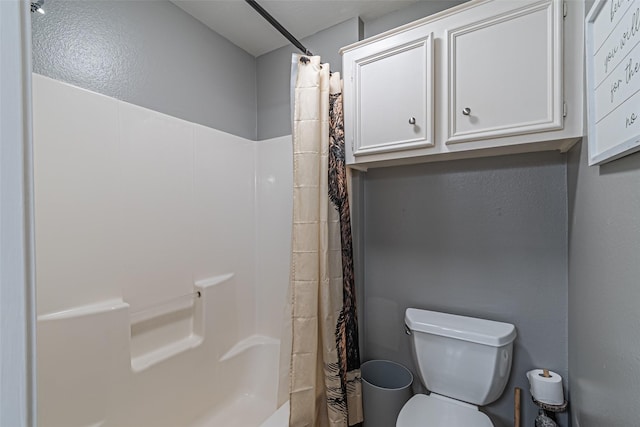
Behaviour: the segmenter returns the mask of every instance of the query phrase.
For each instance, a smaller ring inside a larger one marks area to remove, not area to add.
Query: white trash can
[[[395,427],[398,415],[403,406],[413,395],[411,387],[413,380],[413,375],[407,368],[400,364],[386,360],[370,360],[361,365],[362,388],[363,392],[364,427]]]

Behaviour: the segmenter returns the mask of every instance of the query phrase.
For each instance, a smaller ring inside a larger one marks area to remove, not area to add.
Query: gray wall
[[[286,46],[257,57],[257,81],[258,141],[291,134],[290,91],[291,59],[292,53],[300,53],[294,46]],[[322,61],[331,65],[331,71],[340,72],[342,68],[342,63],[339,49],[344,46],[361,40],[362,24],[359,18],[353,18],[301,40],[304,45],[314,54],[322,57]]]
[[[571,150],[569,157],[570,254],[569,263],[569,362],[571,377],[572,416],[576,427],[627,427],[640,425],[640,282],[640,154],[635,154],[602,166],[588,167],[586,139],[582,146]]]
[[[367,21],[364,27],[364,37],[367,38],[372,36],[397,27],[424,17],[428,16],[457,5],[469,0],[439,0],[437,1],[419,1],[409,6],[394,12],[392,12],[374,20]]]
[[[364,196],[365,283],[364,292],[364,359],[389,359],[405,364],[415,372],[408,338],[403,331],[404,312],[409,306],[514,323],[518,332],[510,381],[502,398],[487,408],[498,426],[513,425],[513,387],[523,388],[523,426],[533,425],[537,410],[530,399],[525,371],[541,367],[550,368],[567,378],[567,215],[566,156],[555,152],[541,153],[368,170],[366,174]],[[567,427],[567,415],[559,419]]]
[[[569,222],[569,360],[573,423],[577,427],[626,427],[640,424],[640,280],[640,152],[604,165],[589,167],[586,137],[581,145],[570,151],[568,164]],[[585,6],[588,12],[593,2],[589,0]]]
[[[33,14],[33,66],[35,72],[135,104],[254,140],[257,134],[256,99],[256,67],[255,58],[231,43],[168,1],[66,1],[46,0],[46,15]]]

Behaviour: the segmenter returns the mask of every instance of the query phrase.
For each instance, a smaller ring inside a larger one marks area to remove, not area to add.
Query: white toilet
[[[403,407],[398,416],[396,427],[494,427],[487,415],[478,410],[478,406],[486,405],[498,399],[503,392],[510,375],[512,360],[513,341],[516,337],[515,325],[487,320],[410,308],[406,310],[405,320],[407,331],[411,337],[414,358],[418,372],[423,384],[431,393],[430,395],[418,394],[412,397]]]

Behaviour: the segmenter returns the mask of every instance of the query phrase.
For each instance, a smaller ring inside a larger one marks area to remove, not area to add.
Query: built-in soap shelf
[[[134,372],[139,372],[155,364],[201,344],[203,340],[201,310],[197,309],[201,302],[202,294],[198,290],[190,293],[156,303],[139,310],[130,312],[130,335],[131,367]]]
[[[130,312],[130,340],[131,368],[133,372],[139,372],[170,358],[201,345],[205,336],[205,313],[207,289],[233,278],[233,274],[227,274],[196,281],[193,292],[156,302],[141,309]]]

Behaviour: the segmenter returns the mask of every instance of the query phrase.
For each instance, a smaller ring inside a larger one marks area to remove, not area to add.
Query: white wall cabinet
[[[548,150],[567,151],[583,134],[582,88],[583,52],[582,34],[584,10],[582,2],[566,4],[557,0],[473,0],[459,6],[346,47],[342,49],[345,81],[345,132],[348,165],[362,169],[369,167]]]
[[[545,1],[526,5],[496,14],[493,7],[484,7],[477,20],[447,31],[445,37],[447,57],[447,95],[445,99],[449,116],[447,143],[460,142],[533,132],[561,129],[563,125],[562,108],[563,99],[562,84],[562,11],[560,2]]]
[[[433,146],[433,82],[432,59],[432,38],[430,34],[420,35],[416,38],[409,33],[393,39],[387,46],[378,46],[374,49],[361,49],[353,59],[354,93],[355,135],[354,156]]]

